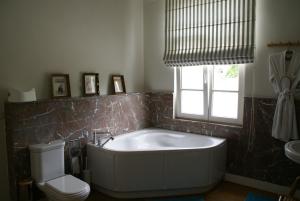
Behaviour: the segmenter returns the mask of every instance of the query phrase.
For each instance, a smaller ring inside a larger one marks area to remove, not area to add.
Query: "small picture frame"
[[[84,96],[92,96],[99,95],[99,74],[95,73],[84,73],[82,77],[83,95]]]
[[[52,97],[55,98],[60,98],[71,97],[70,84],[69,75],[67,74],[52,74],[51,77],[51,85]]]
[[[124,76],[122,75],[112,75],[113,86],[114,94],[119,94],[126,93],[126,89],[125,85]]]

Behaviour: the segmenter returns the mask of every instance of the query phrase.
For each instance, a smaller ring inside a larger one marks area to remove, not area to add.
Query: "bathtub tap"
[[[105,143],[101,143],[101,141],[102,140],[98,139],[98,145],[103,148],[103,146],[111,140],[114,140],[114,138],[110,132],[109,135],[110,133],[110,137],[103,142]]]
[[[100,146],[98,147],[102,147],[111,140],[114,140],[114,138],[112,134],[110,134],[112,133],[107,131],[105,132],[100,132],[95,129],[93,134],[94,134],[93,138],[93,142],[94,144]],[[102,144],[103,139],[104,141]],[[99,136],[99,137],[96,136],[100,135]]]

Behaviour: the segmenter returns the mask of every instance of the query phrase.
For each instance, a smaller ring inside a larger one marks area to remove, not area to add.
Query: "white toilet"
[[[86,182],[82,181],[71,175],[65,175],[64,160],[64,148],[65,142],[58,140],[59,141],[54,141],[48,144],[38,144],[29,146],[30,151],[31,165],[31,174],[33,178],[37,184],[38,188],[46,194],[48,200],[53,201],[81,201],[85,200],[88,196],[90,192],[90,186]]]

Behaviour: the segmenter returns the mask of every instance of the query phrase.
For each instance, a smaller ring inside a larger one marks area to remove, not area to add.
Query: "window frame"
[[[239,74],[239,84],[237,94],[238,92],[238,98],[237,119],[232,118],[220,117],[212,116],[212,95],[214,91],[212,87],[213,83],[213,69],[215,65],[203,65],[203,97],[204,97],[203,103],[203,107],[204,114],[202,115],[189,114],[181,112],[181,94],[182,90],[197,91],[202,91],[202,90],[196,90],[182,89],[181,84],[182,86],[182,81],[181,77],[182,73],[182,69],[187,67],[178,67],[174,69],[174,106],[175,104],[174,111],[174,118],[181,118],[195,120],[200,120],[216,122],[222,123],[226,123],[242,125],[243,123],[244,96],[244,87],[245,75],[244,77],[245,66],[242,64],[238,64]],[[230,93],[230,90],[215,90],[218,91],[222,91]]]
[[[177,81],[175,85],[176,87],[176,103],[175,116],[177,117],[191,119],[207,119],[208,117],[208,111],[204,108],[208,107],[208,100],[204,98],[203,103],[203,110],[204,114],[202,115],[190,114],[182,113],[181,110],[181,92],[182,90],[195,91],[203,91],[203,97],[207,97],[208,93],[207,87],[207,70],[204,66],[203,69],[203,90],[189,89],[182,89],[182,84],[181,80],[182,72],[181,74],[182,68],[179,67],[174,70],[176,79],[178,82]]]

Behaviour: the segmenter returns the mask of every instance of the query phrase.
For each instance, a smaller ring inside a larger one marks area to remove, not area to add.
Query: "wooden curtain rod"
[[[287,42],[283,42],[275,43],[271,42],[266,45],[269,47],[293,47],[291,46],[295,47],[300,46],[300,41],[295,42],[291,42],[289,41]]]

